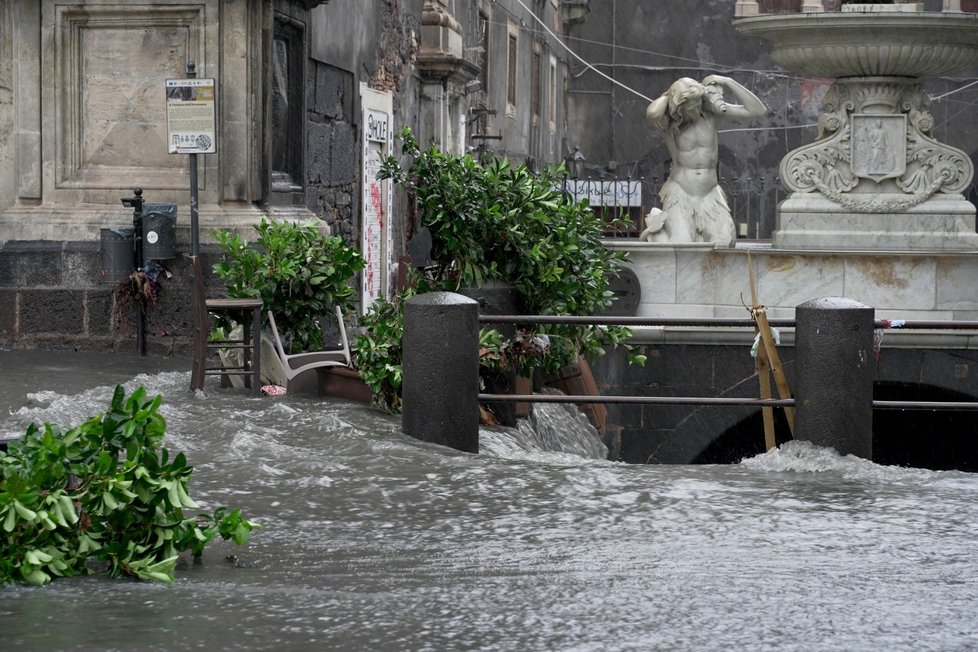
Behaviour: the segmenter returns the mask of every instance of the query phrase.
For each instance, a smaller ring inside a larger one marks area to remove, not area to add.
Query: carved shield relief
[[[851,169],[855,176],[872,179],[877,182],[902,176],[906,170],[907,145],[906,140],[907,118],[903,114],[890,115],[854,114],[852,118],[851,143]]]

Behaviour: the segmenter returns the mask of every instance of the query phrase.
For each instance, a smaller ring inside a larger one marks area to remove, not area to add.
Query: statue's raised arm
[[[708,95],[716,95],[710,91],[718,87],[726,87],[736,97],[740,104],[733,104],[723,101],[722,90],[719,95],[719,101],[715,102],[714,110],[724,118],[739,120],[761,117],[767,113],[767,108],[752,92],[734,80],[720,75],[709,75],[701,82],[707,90]]]

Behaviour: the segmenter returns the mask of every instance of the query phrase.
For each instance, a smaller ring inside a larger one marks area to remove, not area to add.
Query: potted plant
[[[236,232],[216,232],[215,237],[223,252],[223,258],[213,266],[214,273],[224,281],[229,296],[235,298],[257,297],[262,299],[263,309],[274,313],[280,332],[289,344],[291,352],[315,351],[324,347],[324,338],[318,322],[336,306],[349,313],[354,307],[354,288],[351,281],[364,267],[364,258],[358,251],[347,246],[341,237],[322,234],[317,222],[272,221],[264,218],[254,227],[258,234],[253,244],[246,243]]]
[[[561,190],[566,174],[563,166],[548,167],[539,174],[501,158],[481,163],[469,156],[449,155],[434,147],[421,151],[410,129],[401,131],[402,154],[412,160],[406,169],[392,156],[385,161],[378,176],[389,178],[405,189],[419,216],[419,227],[430,230],[433,265],[409,275],[410,292],[443,291],[457,292],[495,282],[512,285],[523,311],[530,314],[569,315],[595,315],[610,307],[614,297],[607,287],[609,277],[625,259],[624,253],[608,250],[601,242],[605,222],[590,210],[586,201],[576,202]],[[483,329],[481,351],[485,376],[513,371],[526,377],[537,369],[549,375],[583,355],[592,358],[603,353],[605,344],[621,344],[630,334],[627,328],[572,325],[525,325],[506,335],[494,329]],[[400,304],[404,298],[378,302],[360,323],[365,327],[357,345],[357,366],[380,404],[389,409],[398,409],[400,382]],[[634,362],[644,362],[642,356],[633,356]]]
[[[218,508],[211,514],[199,513],[200,507],[187,493],[193,470],[182,452],[172,455],[163,445],[166,423],[159,411],[162,396],[150,397],[142,386],[127,397],[123,387],[117,386],[107,410],[66,431],[48,422],[42,426],[31,424],[22,438],[11,441],[0,455],[0,585],[13,582],[43,585],[55,578],[88,574],[102,568],[112,577],[131,577],[151,581],[173,582],[180,553],[189,551],[199,560],[206,545],[219,535],[243,546],[257,525],[246,520],[239,509]]]
[[[223,258],[213,266],[214,273],[224,281],[229,296],[233,298],[257,297],[262,299],[264,313],[273,312],[280,335],[289,354],[322,350],[326,343],[320,320],[329,315],[338,307],[346,314],[355,308],[353,278],[364,268],[365,262],[360,252],[346,245],[342,238],[323,233],[318,222],[273,221],[264,218],[255,227],[258,236],[253,243],[247,243],[238,233],[227,231],[215,233],[215,237],[223,252]],[[289,382],[290,391],[317,392],[319,388],[319,373],[314,383],[303,374]],[[285,385],[288,381],[271,371],[277,366],[264,364],[262,368],[275,384]],[[278,360],[271,345],[263,343],[263,360]],[[229,324],[220,324],[225,328],[234,327]]]

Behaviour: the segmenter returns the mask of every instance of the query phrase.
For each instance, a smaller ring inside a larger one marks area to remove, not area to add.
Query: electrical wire
[[[949,96],[962,91],[972,86],[978,85],[978,80],[975,80],[957,89],[948,92],[942,95],[936,97],[932,96],[929,99],[932,101],[938,101],[943,99]]]
[[[651,71],[668,70],[669,66],[644,66],[637,64],[592,64],[579,55],[565,43],[564,39],[605,46],[615,49],[662,57],[699,65],[688,69],[711,70],[726,72],[746,71],[745,69],[715,64],[705,67],[701,61],[660,52],[578,37],[568,36],[563,38],[551,30],[537,14],[521,0],[512,0],[522,7],[543,30],[562,48],[589,70],[618,86],[649,102],[654,101],[644,94],[622,83],[599,70],[596,66],[613,67],[626,67]],[[764,71],[749,69],[752,72],[789,79],[803,80],[809,78],[802,76],[789,74],[776,70]],[[935,102],[967,89],[978,84],[978,80],[974,80],[958,88],[938,96],[930,96],[930,100]],[[500,8],[514,18],[522,18],[500,4]],[[579,76],[584,73],[579,73],[574,76]]]
[[[521,0],[513,0],[518,4],[552,37],[558,44],[572,56],[589,69],[605,79],[651,103],[653,99],[626,85],[597,69],[566,45],[560,37],[555,33]]]

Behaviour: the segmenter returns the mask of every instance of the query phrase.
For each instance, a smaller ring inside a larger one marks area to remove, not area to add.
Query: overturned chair
[[[354,373],[351,369],[352,363],[349,343],[341,309],[337,306],[335,310],[340,338],[340,348],[291,354],[286,353],[272,311],[267,311],[268,321],[274,347],[282,369],[290,393],[319,393],[319,374],[308,374],[300,379],[296,378],[305,372],[317,369],[344,369]]]

